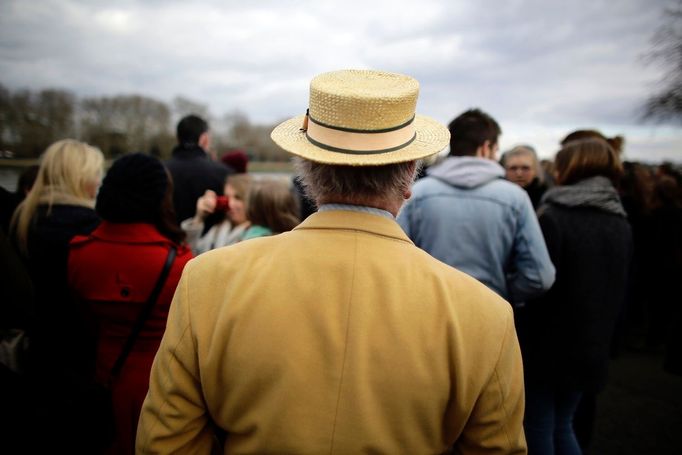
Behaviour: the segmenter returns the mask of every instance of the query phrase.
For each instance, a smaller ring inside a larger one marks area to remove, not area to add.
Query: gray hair
[[[420,163],[414,161],[377,166],[349,166],[318,163],[298,157],[294,157],[293,162],[296,172],[300,177],[307,196],[314,201],[332,198],[352,202],[361,203],[370,199],[392,197],[402,199],[405,192],[413,183]]]
[[[512,157],[523,155],[531,156],[534,164],[536,179],[537,177],[539,181],[544,182],[544,171],[538,158],[537,154],[535,150],[532,146],[525,144],[521,145],[518,145],[507,151],[503,153],[500,159],[500,163],[506,170],[506,160]]]
[[[511,149],[504,152],[500,159],[500,164],[505,167],[505,162],[508,158],[521,155],[530,155],[533,159],[537,166],[538,161],[537,154],[535,150],[532,146],[528,145],[517,145]]]

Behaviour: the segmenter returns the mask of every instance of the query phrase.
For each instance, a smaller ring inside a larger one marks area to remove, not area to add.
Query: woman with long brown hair
[[[300,223],[298,202],[294,195],[293,190],[287,181],[279,180],[272,178],[266,178],[252,185],[249,195],[247,209],[247,216],[251,225],[244,235],[242,240],[282,233],[291,230]]]
[[[605,385],[610,345],[616,321],[624,300],[632,245],[631,230],[615,186],[623,170],[617,153],[605,140],[593,138],[566,142],[555,158],[557,186],[547,191],[538,215],[549,253],[557,272],[555,284],[542,298],[527,302],[527,306],[518,312],[518,330],[523,354],[526,386],[526,411],[524,423],[530,454],[581,454],[573,427],[573,417],[582,395],[596,392]]]

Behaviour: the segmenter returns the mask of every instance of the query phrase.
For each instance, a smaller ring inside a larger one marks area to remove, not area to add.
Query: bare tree
[[[74,137],[97,146],[109,157],[135,151],[149,152],[161,158],[168,157],[175,141],[173,124],[175,117],[194,113],[210,120],[211,116],[207,105],[181,97],[174,98],[171,110],[164,102],[140,95],[123,95],[106,97],[91,97],[79,100],[69,91],[48,89],[37,92],[26,90],[12,91],[0,84],[0,149],[14,151],[17,157],[38,157],[51,142],[68,137]],[[244,112],[234,110],[212,121],[213,148],[218,156],[233,149],[244,149],[254,161],[287,161],[289,157],[270,140],[270,133],[274,125],[253,124]]]
[[[644,107],[644,119],[663,121],[667,120],[682,121],[682,1],[678,1],[676,5],[665,9],[665,20],[654,36],[652,49],[646,58],[650,63],[656,63],[664,69],[664,75],[660,83],[661,88],[649,97]]]
[[[3,149],[8,148],[9,145],[17,142],[18,138],[15,126],[16,121],[14,109],[12,104],[11,93],[4,85],[0,84],[0,147]]]
[[[49,89],[41,91],[38,95],[36,106],[36,114],[39,120],[46,130],[47,139],[51,142],[61,138],[75,136],[75,112],[76,98],[72,93],[62,90]]]
[[[12,150],[20,157],[37,157],[51,143],[59,139],[70,137],[75,137],[75,97],[71,92],[53,89],[43,90],[37,93],[26,90],[21,90],[13,93],[0,85],[0,146],[4,149]]]
[[[80,121],[83,137],[87,141],[98,146],[107,154],[113,156],[133,151],[139,151],[162,150],[168,146],[169,137],[172,142],[172,136],[169,129],[170,117],[170,111],[165,103],[146,97],[138,95],[93,98],[85,98],[81,104],[81,117]]]
[[[210,125],[212,118],[208,107],[206,104],[181,96],[176,96],[173,100],[172,104],[173,108],[173,121],[176,123],[184,116],[192,114],[196,115],[206,120]]]
[[[224,115],[219,123],[222,133],[215,139],[216,147],[220,147],[220,151],[226,151],[232,149],[241,149],[247,151],[251,159],[255,161],[287,161],[290,157],[270,139],[270,134],[275,125],[269,125],[255,124],[251,123],[247,115],[240,111],[236,110]]]

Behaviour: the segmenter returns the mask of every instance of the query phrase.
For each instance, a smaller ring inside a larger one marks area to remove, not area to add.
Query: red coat
[[[119,355],[144,304],[147,300],[161,272],[172,242],[161,234],[153,225],[141,223],[119,224],[104,221],[88,236],[75,236],[71,242],[68,264],[68,280],[70,288],[77,297],[89,302],[98,326],[99,338],[97,353],[97,380],[107,382],[114,363]],[[192,257],[192,253],[186,246],[177,246],[177,254],[166,281],[153,310],[113,386],[113,396],[117,433],[112,453],[134,453],[134,447],[138,416],[148,388],[150,368],[165,329],[169,307],[184,266]]]

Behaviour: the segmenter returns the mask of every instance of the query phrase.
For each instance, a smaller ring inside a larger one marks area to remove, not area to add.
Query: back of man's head
[[[201,135],[208,131],[208,123],[197,115],[188,115],[181,119],[177,126],[177,139],[180,144],[189,145],[198,145]]]
[[[483,146],[487,140],[491,146],[497,143],[498,137],[502,132],[497,122],[490,116],[484,112],[478,109],[470,109],[460,115],[451,122],[448,127],[450,132],[450,156],[475,156],[479,147]]]

